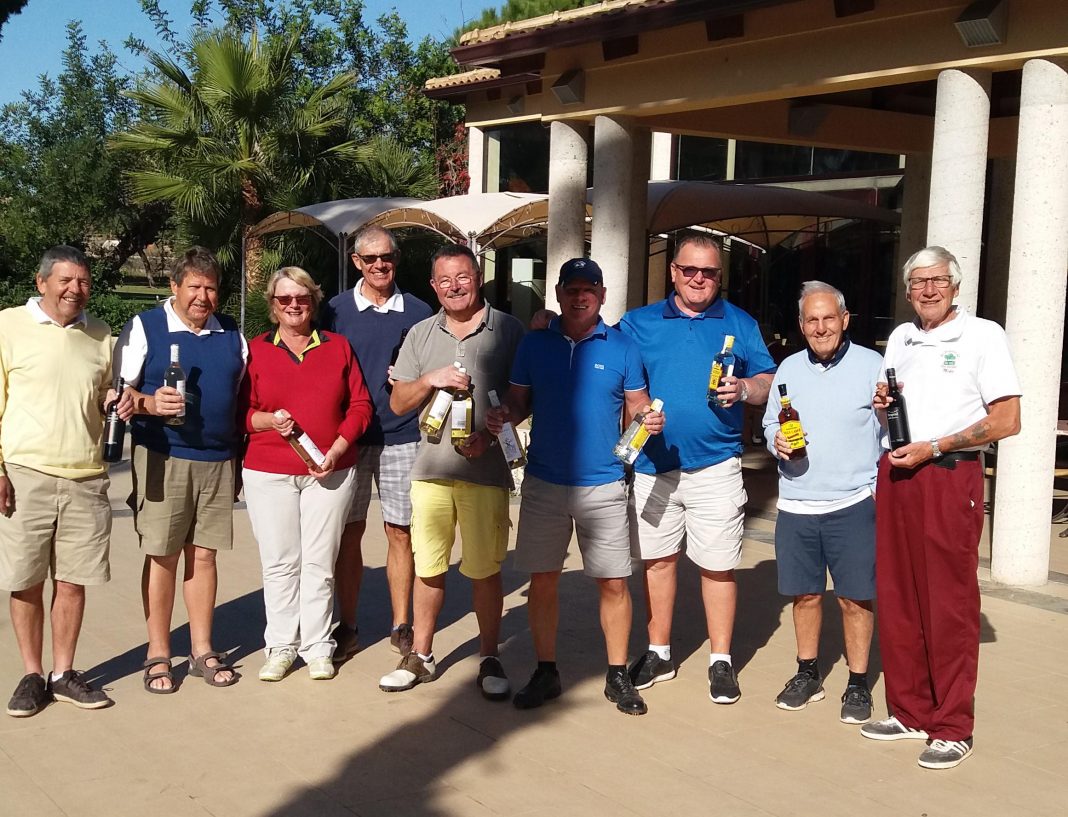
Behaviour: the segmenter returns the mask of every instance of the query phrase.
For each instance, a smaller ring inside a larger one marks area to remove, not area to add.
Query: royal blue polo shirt
[[[772,371],[776,368],[754,318],[719,297],[701,314],[690,316],[679,310],[673,294],[665,300],[626,312],[617,328],[639,346],[651,397],[664,400],[665,425],[663,433],[649,439],[635,464],[635,470],[647,474],[696,469],[722,462],[742,453],[743,406],[739,403],[726,410],[707,400],[707,389],[713,358],[722,348],[726,334],[734,335],[735,375],[742,378]]]
[[[563,334],[558,317],[547,329],[528,333],[518,347],[510,379],[511,383],[531,389],[532,411],[531,440],[525,472],[550,483],[573,486],[592,486],[610,483],[623,478],[623,468],[612,452],[621,432],[620,426],[626,391],[638,391],[645,388],[640,351],[631,339],[599,322],[591,335],[575,343]]]

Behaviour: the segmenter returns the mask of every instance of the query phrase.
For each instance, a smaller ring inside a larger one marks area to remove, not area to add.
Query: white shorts
[[[740,564],[745,502],[747,497],[742,480],[740,458],[735,457],[715,465],[690,471],[678,470],[656,475],[635,473],[630,502],[632,544],[634,553],[644,560],[660,559],[679,553],[685,544],[688,557],[701,568],[712,571],[732,570]]]

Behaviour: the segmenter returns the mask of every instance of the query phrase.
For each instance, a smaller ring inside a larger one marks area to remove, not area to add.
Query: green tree
[[[19,13],[23,8],[27,4],[28,0],[0,0],[0,32],[9,17]]]

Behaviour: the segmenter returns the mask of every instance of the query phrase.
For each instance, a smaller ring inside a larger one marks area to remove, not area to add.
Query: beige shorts
[[[213,550],[232,550],[232,516],[234,496],[234,460],[211,462],[180,459],[135,445],[132,460],[133,492],[127,502],[135,514],[134,525],[145,553],[154,556],[170,556],[180,552],[189,543]]]
[[[509,520],[509,492],[505,488],[481,485],[458,480],[415,480],[410,484],[413,509],[411,534],[416,576],[430,578],[447,572],[458,526],[462,542],[462,554],[459,570],[465,576],[474,580],[480,580],[497,574],[507,551]]]
[[[0,588],[10,591],[20,591],[36,586],[51,576],[57,580],[79,585],[99,585],[110,581],[109,550],[111,527],[111,511],[108,497],[109,479],[106,474],[78,480],[57,477],[7,462],[6,471],[14,492],[14,511],[10,517],[0,517]]]

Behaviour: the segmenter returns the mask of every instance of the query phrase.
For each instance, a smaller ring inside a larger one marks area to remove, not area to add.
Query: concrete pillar
[[[957,256],[963,277],[956,302],[974,314],[977,304],[979,265],[981,248],[990,105],[989,96],[990,72],[950,69],[941,72],[938,78],[932,160],[927,238],[926,245],[941,245]]]
[[[983,280],[983,296],[979,312],[981,316],[1005,325],[1011,242],[1011,226],[1013,222],[1013,200],[1016,170],[1016,157],[999,157],[991,160],[990,175],[989,215],[986,242],[987,251]]]
[[[901,270],[904,264],[913,253],[927,246],[927,230],[929,197],[931,182],[931,154],[909,154],[905,162],[904,173],[902,210],[896,266],[893,278],[895,290],[894,325],[912,320],[916,315],[906,297],[906,288],[902,282]]]
[[[468,129],[468,166],[469,184],[468,193],[480,193],[485,192],[485,170],[486,166],[485,147],[485,135],[482,129],[471,125]]]
[[[647,301],[646,291],[647,269],[649,247],[646,228],[647,216],[648,185],[651,163],[651,132],[646,128],[637,127],[632,130],[633,146],[633,165],[629,215],[629,234],[630,242],[627,299],[626,305],[628,309],[644,305]]]
[[[596,116],[594,131],[593,218],[591,241],[591,257],[598,262],[604,272],[607,291],[606,302],[601,310],[606,324],[616,323],[626,310],[632,250],[631,241],[635,141],[632,121],[625,117]]]
[[[653,181],[665,181],[675,178],[676,164],[676,153],[677,137],[669,133],[663,132],[651,132],[651,159],[649,165],[649,179]]]
[[[547,308],[560,311],[555,291],[560,268],[568,259],[585,256],[585,218],[588,153],[587,140],[589,128],[585,123],[556,120],[550,126],[549,194],[550,204],[548,220],[546,285],[545,302]]]
[[[1022,433],[999,443],[991,567],[993,580],[1010,585],[1035,586],[1047,582],[1049,566],[1050,525],[1055,439],[1068,266],[1068,122],[1068,71],[1063,64],[1035,58],[1023,66],[1006,326],[1012,355],[1022,385]]]

